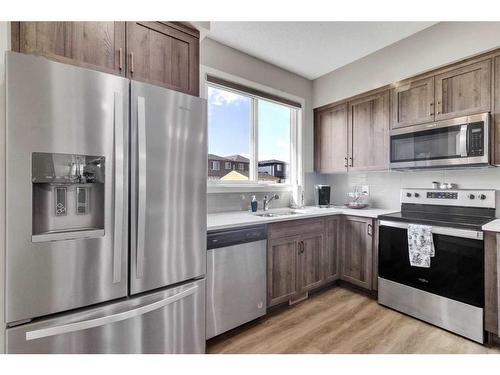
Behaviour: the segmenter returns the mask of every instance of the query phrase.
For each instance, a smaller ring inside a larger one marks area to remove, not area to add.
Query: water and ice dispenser
[[[101,156],[47,153],[32,153],[32,219],[32,242],[38,242],[71,239],[104,235],[104,206],[105,158]]]

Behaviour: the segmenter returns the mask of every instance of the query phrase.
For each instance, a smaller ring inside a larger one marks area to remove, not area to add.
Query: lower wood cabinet
[[[339,249],[340,245],[340,230],[341,216],[332,216],[325,219],[325,246],[323,263],[324,261],[324,278],[326,282],[333,281],[339,279],[340,275]]]
[[[267,273],[268,295],[268,307],[287,301],[292,302],[306,296],[308,291],[322,285],[324,278],[323,262],[324,250],[324,219],[306,219],[269,225],[268,232]]]
[[[285,302],[293,303],[307,297],[309,291],[340,278],[363,288],[370,290],[376,286],[372,279],[376,277],[376,270],[371,269],[376,266],[376,260],[373,256],[375,246],[373,220],[369,218],[334,215],[324,218],[296,220],[268,225],[267,274],[268,296],[268,307]]]
[[[346,216],[342,220],[342,230],[341,269],[341,279],[366,289],[372,290],[372,275],[373,239],[374,230],[373,225],[373,219],[360,217]]]
[[[293,237],[289,238],[285,237],[280,239],[268,240],[267,261],[267,270],[268,306],[272,306],[288,300],[297,293],[297,277],[298,237]]]
[[[485,330],[499,336],[500,330],[498,319],[498,287],[497,278],[499,277],[497,267],[497,257],[499,253],[500,241],[500,234],[489,232],[484,232],[485,266],[485,311],[484,315],[485,321]]]

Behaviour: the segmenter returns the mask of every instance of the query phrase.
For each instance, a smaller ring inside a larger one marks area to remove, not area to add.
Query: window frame
[[[207,193],[233,192],[276,191],[292,191],[295,186],[302,185],[303,178],[302,165],[302,144],[301,140],[304,111],[304,100],[295,96],[280,92],[279,95],[285,98],[289,98],[297,101],[301,103],[301,108],[290,105],[229,87],[215,83],[206,81],[206,74],[204,74],[203,87],[201,91],[207,101],[209,87],[216,88],[232,92],[236,94],[245,96],[251,98],[250,135],[250,150],[249,181],[235,181],[207,180]],[[290,134],[290,162],[288,170],[290,174],[289,179],[290,183],[272,183],[265,181],[258,181],[258,99],[285,106],[291,109]],[[249,87],[253,87],[274,94],[278,91],[261,85],[253,83],[234,76],[218,72],[214,74],[214,70],[210,69],[210,74],[241,83]]]

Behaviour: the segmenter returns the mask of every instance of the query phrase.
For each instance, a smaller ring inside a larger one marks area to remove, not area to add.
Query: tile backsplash
[[[306,173],[304,187],[304,200],[306,205],[314,205],[314,184],[330,184],[332,188],[332,205],[344,205],[347,201],[347,193],[356,186],[369,185],[369,202],[372,207],[377,208],[398,209],[400,205],[399,192],[401,188],[431,188],[432,181],[456,183],[459,188],[466,189],[471,188],[500,190],[500,168],[490,167],[483,168],[473,168],[454,170],[428,170],[351,173],[325,175],[314,173]],[[259,204],[257,209],[261,210],[264,195],[270,195],[274,192],[245,193],[216,193],[208,194],[207,203],[208,213],[232,211],[243,211],[250,210],[250,202],[252,195],[256,195]],[[278,192],[280,199],[271,202],[271,208],[277,208],[288,207],[290,203],[291,192]],[[497,217],[500,217],[500,193],[497,193]]]
[[[459,189],[491,189],[500,190],[500,168],[490,167],[483,168],[473,168],[454,170],[428,170],[352,173],[328,175],[326,178],[326,183],[332,185],[332,194],[333,204],[338,205],[344,204],[347,200],[347,193],[352,190],[354,186],[364,185],[368,185],[370,192],[369,199],[371,207],[380,208],[396,209],[400,207],[400,199],[399,192],[401,188],[431,188],[432,181],[446,182],[455,183]],[[497,217],[500,217],[500,195],[497,191]]]

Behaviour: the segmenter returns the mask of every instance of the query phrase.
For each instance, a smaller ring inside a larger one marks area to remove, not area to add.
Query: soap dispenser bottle
[[[251,201],[251,208],[252,212],[257,212],[258,203],[255,195],[253,195]]]

